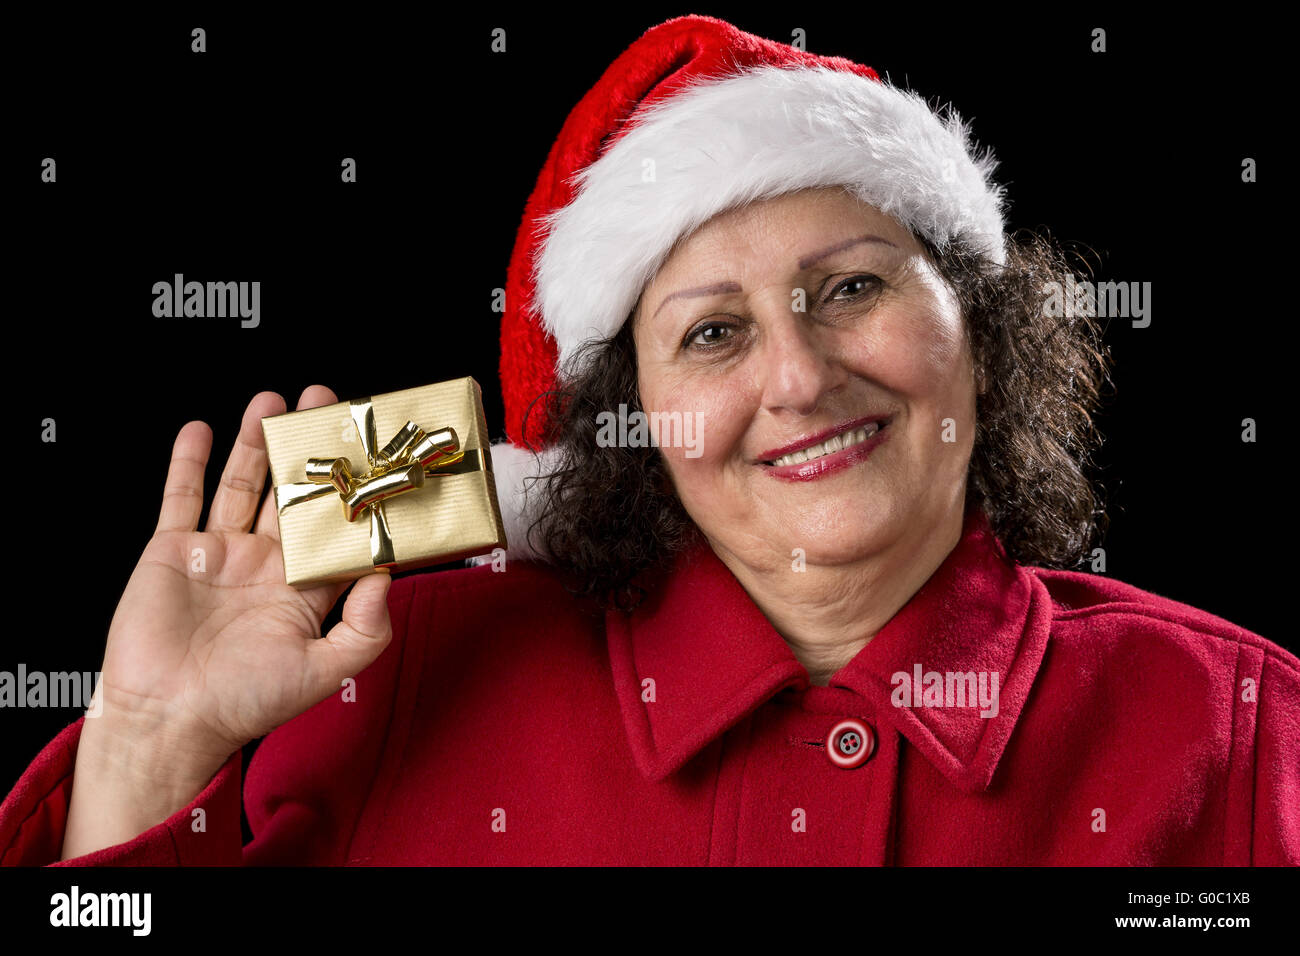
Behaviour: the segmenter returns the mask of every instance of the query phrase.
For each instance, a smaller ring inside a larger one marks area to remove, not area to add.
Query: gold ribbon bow
[[[447,427],[428,433],[409,420],[381,450],[377,446],[373,407],[369,399],[351,401],[350,411],[367,458],[368,471],[354,475],[352,462],[346,457],[308,459],[305,468],[307,482],[286,484],[275,488],[278,513],[282,514],[292,505],[337,493],[341,498],[345,520],[352,522],[369,512],[371,557],[375,568],[396,566],[394,547],[384,510],[384,500],[423,488],[425,478],[457,473],[446,468],[463,460],[464,453],[454,428]]]

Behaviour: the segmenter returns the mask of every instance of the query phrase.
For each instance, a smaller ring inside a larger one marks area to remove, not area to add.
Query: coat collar
[[[1011,563],[982,511],[967,513],[960,541],[930,579],[861,652],[831,678],[830,686],[850,690],[866,700],[874,713],[890,721],[931,764],[956,786],[971,792],[987,789],[1027,698],[1044,654],[1052,610],[1045,588],[1029,570]],[[679,555],[673,568],[633,613],[607,611],[607,633],[614,680],[635,760],[646,778],[657,781],[669,776],[720,735],[783,689],[807,690],[809,676],[778,633],[706,542]],[[977,707],[895,706],[896,674],[915,675],[918,664],[922,672],[998,674],[997,716],[983,717]]]

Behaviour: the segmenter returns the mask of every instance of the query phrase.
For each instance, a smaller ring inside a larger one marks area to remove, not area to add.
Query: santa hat
[[[540,483],[525,480],[551,472],[557,452],[542,446],[548,425],[542,395],[579,370],[573,356],[582,343],[616,334],[677,240],[720,213],[742,204],[806,188],[841,185],[942,249],[958,238],[1001,263],[1005,260],[1001,189],[990,180],[995,164],[990,153],[974,154],[964,125],[954,112],[941,119],[917,96],[884,83],[871,68],[837,57],[817,56],[749,34],[719,19],[687,15],[652,28],[620,55],[568,116],[527,203],[508,270],[500,368],[508,439],[490,448],[511,557],[540,558],[525,538],[540,499]]]

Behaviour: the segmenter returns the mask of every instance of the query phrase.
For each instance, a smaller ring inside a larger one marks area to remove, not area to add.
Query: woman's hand
[[[103,713],[83,723],[63,858],[125,840],[165,819],[195,797],[231,754],[335,692],[374,661],[392,637],[387,605],[388,573],[376,572],[355,582],[342,610],[342,620],[321,640],[320,625],[349,583],[299,590],[286,584],[273,494],[258,509],[269,465],[259,419],[285,411],[284,398],[266,391],[250,401],[215,495],[204,532],[196,530],[203,504],[203,479],[213,437],[205,422],[188,422],[176,437],[157,527],[124,591],[111,624],[97,693]],[[302,393],[299,410],[337,402],[331,390],[315,385]],[[105,800],[118,804],[120,826],[105,828],[95,815],[103,813]]]

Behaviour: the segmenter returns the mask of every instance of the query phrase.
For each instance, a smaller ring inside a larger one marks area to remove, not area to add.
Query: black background
[[[528,194],[563,119],[611,60],[649,26],[683,12],[711,13],[776,41],[803,27],[811,52],[851,57],[934,101],[951,101],[1002,161],[997,179],[1010,187],[1009,226],[1041,229],[1094,251],[1101,279],[1153,283],[1151,327],[1113,320],[1105,333],[1115,359],[1115,394],[1100,423],[1108,440],[1100,460],[1111,509],[1107,574],[1205,609],[1297,650],[1283,612],[1290,574],[1290,442],[1291,270],[1275,225],[1289,189],[1292,153],[1279,144],[1278,27],[1266,20],[1147,22],[1099,9],[961,16],[928,7],[846,14],[840,6],[793,6],[772,14],[744,7],[633,5],[588,16],[552,9],[374,16],[304,13],[285,21],[188,13],[146,18],[58,15],[7,24],[6,347],[12,385],[5,422],[11,481],[8,545],[11,629],[0,649],[0,670],[98,670],[116,601],[154,526],[173,438],[185,421],[204,419],[216,433],[206,487],[214,488],[249,398],[267,388],[295,402],[304,386],[323,382],[344,399],[473,374],[482,385],[491,438],[503,438],[497,314],[492,311]],[[154,319],[151,286],[177,273],[200,280],[262,281],[261,326],[245,330],[237,320]],[[49,709],[0,711],[0,790],[6,790],[46,742],[80,714]],[[1242,158],[1258,159],[1259,183],[1241,183]],[[358,183],[340,182],[341,158],[357,159]],[[1108,30],[1108,52],[1090,53],[1092,28]],[[39,181],[43,157],[57,159],[58,183]],[[207,53],[190,52],[192,27],[207,29]],[[507,29],[507,53],[490,52],[492,28]],[[58,442],[41,442],[41,420],[56,419]],[[1258,442],[1241,442],[1241,420],[1258,422]]]

